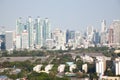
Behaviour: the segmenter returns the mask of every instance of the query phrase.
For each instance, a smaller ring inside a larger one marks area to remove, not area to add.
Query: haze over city
[[[18,17],[23,17],[24,19],[22,20],[26,20],[30,15],[33,18],[37,18],[37,16],[40,16],[42,18],[46,18],[46,17],[50,20],[52,29],[58,27],[61,29],[65,29],[85,31],[87,26],[92,25],[96,28],[100,29],[101,23],[102,20],[105,19],[108,26],[109,28],[109,26],[114,19],[120,19],[120,1],[118,0],[89,0],[91,1],[85,0],[48,0],[11,0],[0,0],[0,26],[5,26],[7,30],[15,29],[16,23],[16,19],[20,18]]]
[[[0,80],[120,80],[120,0],[58,0],[4,0],[0,0]]]

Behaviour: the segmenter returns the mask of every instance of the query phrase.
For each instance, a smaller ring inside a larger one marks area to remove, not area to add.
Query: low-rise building
[[[96,62],[96,73],[100,75],[104,75],[104,71],[106,70],[106,62],[105,58],[101,56],[97,56],[96,59],[97,59]]]
[[[48,64],[45,68],[45,72],[48,73],[49,73],[49,70],[51,70],[53,66],[53,64]]]
[[[38,74],[41,70],[42,65],[43,66],[41,63],[40,65],[38,65],[34,67],[33,66],[33,71],[38,72]]]
[[[65,64],[60,64],[59,68],[58,66],[58,71],[59,73],[64,72],[65,66]]]
[[[72,64],[71,66],[70,64],[69,71],[72,72],[73,72],[74,68],[75,70],[77,66],[75,65],[77,64]]]
[[[118,58],[116,58],[114,62],[115,66],[114,64],[115,68],[115,75],[120,75],[120,57]]]

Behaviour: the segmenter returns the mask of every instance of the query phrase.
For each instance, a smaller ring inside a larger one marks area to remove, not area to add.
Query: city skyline
[[[69,0],[63,1],[64,0],[56,1],[55,0],[49,1],[48,0],[42,1],[27,1],[29,0],[23,1],[24,0],[19,1],[11,0],[13,1],[1,0],[0,3],[0,9],[1,13],[0,18],[0,26],[5,26],[7,30],[8,29],[15,29],[15,22],[18,17],[22,17],[25,18],[29,16],[32,16],[32,18],[37,18],[37,16],[40,16],[40,18],[46,18],[46,17],[50,19],[52,27],[52,29],[56,27],[58,27],[61,29],[65,29],[76,30],[85,31],[87,26],[91,25],[95,28],[101,29],[101,22],[104,18],[106,21],[107,26],[108,28],[112,21],[112,20],[116,19],[120,19],[120,9],[119,11],[120,4],[119,6],[120,2],[119,0],[104,0],[98,1],[94,0],[90,1],[84,0],[85,1],[79,0],[81,1],[76,0],[76,1]]]

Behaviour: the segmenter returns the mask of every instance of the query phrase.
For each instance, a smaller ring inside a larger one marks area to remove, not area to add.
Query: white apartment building
[[[51,70],[53,66],[53,64],[48,64],[45,68],[45,72],[48,73],[49,73],[49,70]]]
[[[100,75],[104,75],[104,71],[106,70],[106,62],[104,58],[105,57],[99,56],[95,58],[97,59],[96,62],[96,73],[98,73]]]
[[[77,64],[72,64],[71,66],[70,64],[69,71],[72,72],[73,72],[74,68],[75,70],[77,66],[75,65]]]
[[[37,66],[33,67],[33,71],[40,73],[39,72],[41,71],[41,67],[44,65],[41,64],[39,65],[35,65]]]
[[[29,48],[28,41],[28,33],[25,29],[22,33],[22,49],[28,49]]]
[[[20,49],[22,45],[21,42],[21,36],[20,35],[16,35],[16,49]]]
[[[64,72],[65,66],[65,64],[60,64],[59,68],[58,66],[58,71],[59,73]]]
[[[116,58],[114,62],[115,64],[115,75],[120,75],[120,57],[118,58]]]

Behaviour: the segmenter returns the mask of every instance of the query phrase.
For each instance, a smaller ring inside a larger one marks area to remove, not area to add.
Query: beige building
[[[120,47],[120,20],[114,20],[111,26],[113,27],[113,43],[115,47]]]

